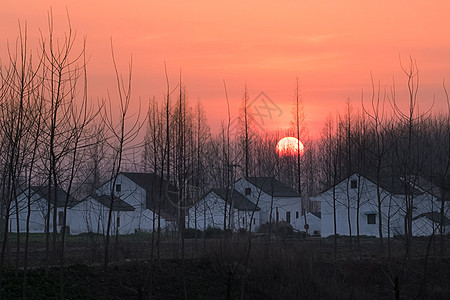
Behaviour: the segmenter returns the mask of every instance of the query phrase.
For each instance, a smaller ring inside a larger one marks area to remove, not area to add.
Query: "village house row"
[[[340,235],[355,235],[358,222],[360,235],[379,236],[379,217],[378,198],[376,181],[368,175],[354,174],[314,197],[309,197],[308,208],[302,210],[302,199],[296,191],[272,177],[248,177],[237,180],[227,189],[213,188],[194,203],[179,205],[177,189],[155,174],[121,172],[113,186],[113,181],[106,182],[92,195],[78,201],[61,189],[57,189],[57,228],[61,231],[64,215],[64,206],[67,199],[66,225],[71,234],[91,232],[105,234],[111,201],[111,191],[115,191],[112,212],[112,234],[129,234],[138,231],[150,231],[158,227],[164,230],[176,230],[180,214],[185,216],[185,227],[204,230],[210,227],[224,229],[257,231],[262,224],[284,222],[289,223],[297,233],[303,231],[324,237],[334,234],[334,214],[336,214],[336,233]],[[450,230],[450,195],[423,178],[418,179],[416,184],[405,189],[405,182],[398,178],[383,178],[379,184],[383,236],[404,235],[406,210],[405,201],[412,198],[414,203],[413,212],[412,231],[414,236],[425,236],[439,233],[441,222],[445,233]],[[18,198],[18,212],[14,204],[10,210],[9,225],[10,232],[25,232],[28,210],[30,206],[30,215],[29,228],[32,233],[44,232],[48,210],[49,188],[34,186],[24,189]],[[444,219],[443,224],[440,211],[444,200]],[[50,214],[50,231],[52,231],[54,218]],[[50,206],[55,202],[50,199]]]

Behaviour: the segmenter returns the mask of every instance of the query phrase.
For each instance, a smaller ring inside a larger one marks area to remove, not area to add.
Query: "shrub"
[[[238,234],[243,235],[247,233],[247,230],[244,228],[239,228],[238,230]]]
[[[309,236],[305,231],[299,231],[295,233],[295,236],[299,238],[305,238]]]
[[[203,236],[203,232],[201,230],[193,228],[185,228],[183,234],[184,232],[184,238],[188,239],[192,239],[197,237],[198,238],[202,238]]]
[[[269,233],[269,229],[273,234],[281,236],[290,235],[294,234],[293,233],[293,228],[291,224],[284,221],[283,221],[276,223],[272,223],[272,224],[268,222],[264,224],[263,224],[259,227],[258,232],[263,233]]]
[[[70,226],[66,225],[67,226],[62,226],[60,230],[61,235],[63,232],[64,232],[66,236],[69,236],[70,234]]]
[[[221,229],[216,227],[208,227],[204,232],[206,238],[215,238],[222,237],[224,233],[225,232]]]

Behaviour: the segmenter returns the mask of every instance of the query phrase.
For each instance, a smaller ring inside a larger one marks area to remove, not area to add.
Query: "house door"
[[[64,211],[58,211],[58,225],[61,226],[63,225],[64,221]]]
[[[291,223],[290,212],[291,211],[287,211],[286,214],[286,222]]]

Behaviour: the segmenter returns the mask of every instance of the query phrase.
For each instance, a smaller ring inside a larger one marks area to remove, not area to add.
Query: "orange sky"
[[[173,87],[178,82],[180,68],[191,102],[199,99],[204,104],[211,127],[216,132],[226,117],[226,105],[223,84],[226,80],[232,113],[236,115],[246,83],[251,101],[262,92],[273,101],[268,104],[273,110],[272,120],[266,116],[261,127],[269,130],[288,128],[294,98],[296,77],[299,78],[307,125],[311,135],[318,136],[327,115],[339,111],[344,112],[347,99],[359,107],[362,89],[368,98],[370,94],[370,74],[383,85],[390,85],[394,76],[396,82],[398,101],[404,101],[402,91],[407,84],[400,68],[400,58],[407,63],[410,55],[416,60],[420,70],[420,88],[421,108],[426,109],[436,97],[435,111],[443,108],[442,81],[450,76],[450,40],[449,1],[255,1],[100,1],[92,0],[60,1],[5,1],[0,12],[0,57],[4,60],[7,40],[14,41],[18,31],[17,22],[27,20],[30,40],[37,41],[40,27],[45,32],[48,8],[52,7],[56,28],[61,31],[66,28],[66,6],[81,45],[82,37],[87,36],[87,52],[90,58],[88,68],[90,96],[94,99],[115,91],[109,40],[113,38],[119,68],[125,73],[132,53],[134,73],[133,98],[137,103],[141,99],[143,110],[150,97],[162,98],[165,91],[164,62],[166,62]],[[261,98],[253,102],[261,108]]]

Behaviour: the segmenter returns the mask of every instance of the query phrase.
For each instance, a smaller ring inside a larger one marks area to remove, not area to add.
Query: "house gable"
[[[261,208],[260,215],[260,225],[269,222],[287,221],[295,226],[296,224],[297,215],[300,215],[302,211],[301,204],[301,198],[299,194],[284,184],[272,177],[250,177],[246,178],[242,178],[235,182],[234,187],[247,198]],[[252,193],[246,194],[247,189]]]
[[[161,216],[167,221],[176,219],[178,207],[178,194],[177,189],[165,180],[161,180],[161,177],[153,173],[120,172],[118,176],[115,187],[112,187],[112,182],[111,180],[102,185],[97,191],[97,195],[109,195],[112,191],[124,201],[133,206],[135,209],[140,211],[149,210],[153,211]]]
[[[160,214],[162,216],[167,220],[175,220],[178,212],[178,192],[176,188],[165,180],[161,179],[161,177],[153,173],[139,173],[123,172],[122,174],[140,187],[144,189],[145,193],[145,207]]]
[[[356,173],[338,183],[334,188],[334,196],[336,207],[336,233],[346,235],[350,234],[354,235],[358,226],[361,235],[379,236],[379,214],[377,186],[373,179]],[[420,198],[423,193],[413,188],[407,190],[407,195],[400,193],[404,184],[400,179],[396,180],[389,180],[389,182],[394,184],[389,185],[385,179],[380,186],[382,229],[385,236],[388,234],[392,236],[402,232],[404,221],[405,209],[403,204],[406,197],[414,196],[418,205],[421,201]],[[328,236],[334,233],[333,187],[324,192],[319,196],[321,200],[321,206],[322,236]],[[356,181],[356,187],[352,189],[351,182]],[[390,226],[387,225],[389,221]]]
[[[207,227],[223,228],[225,223],[227,228],[231,228],[235,230],[242,228],[255,230],[259,224],[259,207],[246,198],[236,190],[224,189],[212,189],[202,197],[200,201],[193,205],[189,210],[187,223],[189,227],[205,230]],[[233,207],[231,210],[229,206],[232,202]]]

